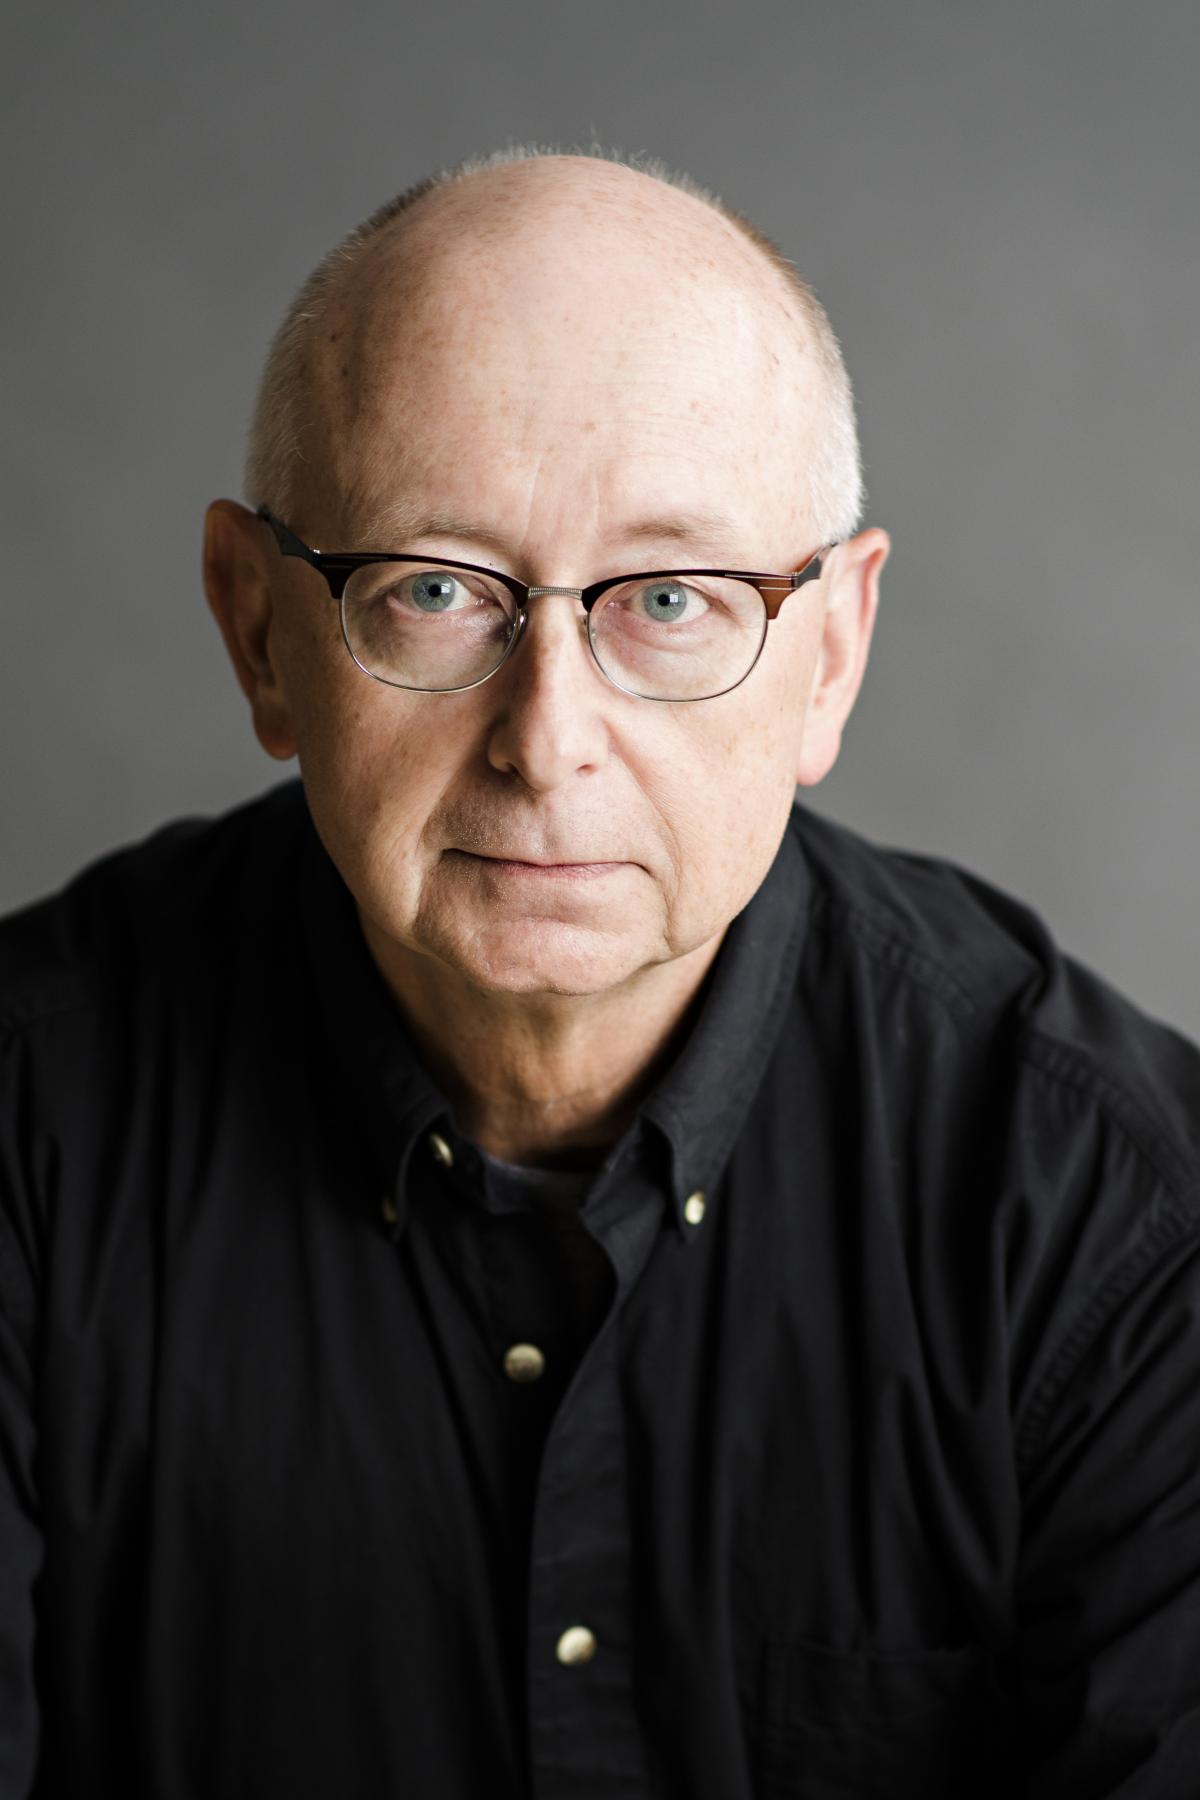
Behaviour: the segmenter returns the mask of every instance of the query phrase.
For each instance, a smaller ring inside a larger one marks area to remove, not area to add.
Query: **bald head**
[[[769,242],[687,179],[592,157],[514,153],[422,182],[378,211],[323,260],[298,295],[271,348],[252,425],[247,468],[248,497],[287,517],[318,514],[327,537],[373,517],[378,495],[403,487],[407,433],[387,429],[388,417],[414,419],[413,386],[429,363],[477,398],[480,429],[506,384],[526,382],[583,406],[606,385],[609,416],[615,387],[627,382],[632,404],[653,406],[657,392],[676,410],[663,429],[686,431],[688,415],[757,405],[764,437],[797,458],[813,530],[827,542],[852,532],[861,506],[861,485],[852,400],[836,340],[815,297]]]

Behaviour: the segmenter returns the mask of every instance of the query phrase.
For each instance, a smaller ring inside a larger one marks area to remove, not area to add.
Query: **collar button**
[[[446,1139],[437,1132],[430,1132],[427,1142],[435,1159],[439,1164],[448,1169],[454,1167],[454,1153]]]

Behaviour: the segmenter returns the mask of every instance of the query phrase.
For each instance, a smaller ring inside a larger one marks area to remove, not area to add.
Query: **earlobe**
[[[236,502],[222,499],[211,503],[206,515],[203,552],[203,579],[208,602],[220,629],[239,684],[250,702],[255,732],[267,754],[285,761],[297,752],[289,709],[270,650],[274,603],[267,562],[268,552],[264,529],[254,514]]]
[[[890,551],[890,538],[881,528],[874,527],[839,545],[830,558],[827,575],[830,586],[825,605],[820,642],[806,713],[797,782],[804,786],[815,785],[829,773],[839,753],[842,733],[859,691],[865,671],[878,604],[880,575]]]

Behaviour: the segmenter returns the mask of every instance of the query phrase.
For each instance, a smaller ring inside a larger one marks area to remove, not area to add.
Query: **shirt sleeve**
[[[43,1556],[35,1473],[35,1372],[36,1294],[29,1227],[32,1216],[18,1135],[18,1110],[5,1093],[0,1108],[0,1793],[8,1800],[23,1800],[32,1792],[38,1752],[40,1719],[34,1672],[34,1589]],[[12,1063],[0,1050],[0,1093],[11,1087]]]
[[[1076,1320],[1044,1380],[1038,1433],[1024,1478],[1021,1564],[1018,1585],[1020,1711],[1024,1726],[1028,1800],[1193,1800],[1200,1792],[1200,1216],[1175,1211],[1159,1218]]]

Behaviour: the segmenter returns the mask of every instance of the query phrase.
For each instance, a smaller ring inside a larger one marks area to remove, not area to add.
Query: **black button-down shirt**
[[[220,821],[175,827],[0,926],[0,1790],[6,1800],[306,1800],[849,1797],[1200,1795],[1200,1053],[1060,955],[1029,911],[944,864],[882,852],[797,807],[766,883],[728,931],[676,1060],[599,1169],[528,1177],[480,1156],[418,1060],[362,940],[352,904],[292,783]]]

